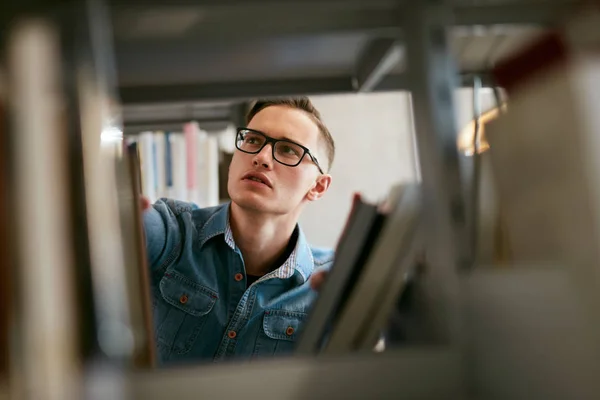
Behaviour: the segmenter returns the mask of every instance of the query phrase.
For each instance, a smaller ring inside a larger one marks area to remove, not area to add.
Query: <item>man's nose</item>
[[[261,150],[260,152],[256,154],[253,160],[253,164],[256,166],[261,166],[267,169],[271,169],[273,164],[272,147],[272,143],[267,143]]]

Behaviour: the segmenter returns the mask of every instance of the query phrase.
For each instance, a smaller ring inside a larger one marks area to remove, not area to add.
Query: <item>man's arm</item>
[[[142,197],[141,202],[141,206],[143,210],[143,222],[146,240],[146,246],[149,268],[154,271],[162,268],[169,259],[175,256],[174,253],[180,249],[181,235],[177,219],[173,212],[164,200],[159,200],[151,206],[149,200]]]

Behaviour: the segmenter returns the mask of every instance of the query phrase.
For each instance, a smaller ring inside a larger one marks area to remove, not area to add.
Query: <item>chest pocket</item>
[[[306,313],[281,310],[266,310],[263,318],[262,331],[259,335],[255,348],[255,355],[277,355],[290,354],[293,350],[300,331],[307,317]]]
[[[161,358],[166,358],[173,352],[180,354],[184,354],[190,351],[205,324],[209,314],[218,298],[217,293],[206,287],[191,281],[185,277],[176,273],[169,273],[162,278],[159,285],[161,299],[159,299],[155,317],[156,336]]]

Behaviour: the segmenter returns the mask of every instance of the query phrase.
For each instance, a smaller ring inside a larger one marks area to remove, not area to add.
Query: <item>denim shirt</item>
[[[242,254],[234,242],[229,223],[229,203],[215,207],[201,209],[193,204],[161,198],[144,215],[148,260],[151,270],[152,298],[155,335],[159,365],[192,361],[219,361],[231,358],[247,358],[285,354],[292,351],[316,295],[307,280],[315,268],[329,268],[333,261],[333,251],[311,248],[300,228],[295,249],[284,264],[246,288],[246,275]]]

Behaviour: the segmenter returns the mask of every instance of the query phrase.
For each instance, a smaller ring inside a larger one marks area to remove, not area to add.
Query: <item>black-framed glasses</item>
[[[259,153],[266,145],[270,143],[272,148],[272,155],[274,160],[286,166],[295,167],[299,165],[303,159],[305,155],[308,155],[317,167],[320,173],[324,174],[315,156],[311,154],[308,148],[287,139],[275,139],[270,137],[259,131],[241,127],[237,128],[236,143],[236,148],[244,153],[253,154]]]

